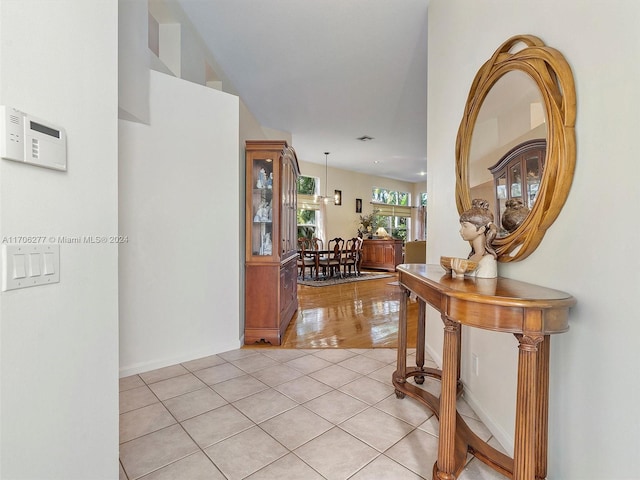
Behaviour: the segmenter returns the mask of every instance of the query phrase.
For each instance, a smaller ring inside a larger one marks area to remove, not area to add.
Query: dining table
[[[304,256],[305,258],[312,259],[315,270],[314,280],[319,280],[320,278],[319,273],[321,265],[321,261],[327,258],[331,255],[335,253],[334,250],[314,250],[316,249],[308,250],[298,250],[298,256]],[[357,259],[354,265],[354,274],[359,277],[360,274],[360,266],[362,262],[362,250],[356,250]],[[340,267],[344,266],[343,259],[349,254],[354,253],[349,249],[344,249],[340,251]],[[325,278],[330,278],[325,272]],[[342,275],[341,269],[337,269],[340,271],[340,275]]]

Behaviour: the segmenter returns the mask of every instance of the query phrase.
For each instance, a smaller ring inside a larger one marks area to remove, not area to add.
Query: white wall
[[[118,377],[117,244],[64,244],[60,246],[61,272],[58,284],[0,293],[0,477],[4,479],[112,479],[118,476]],[[0,236],[41,235],[48,237],[117,234],[117,51],[117,2],[102,0],[39,1],[35,0],[0,0],[0,101],[64,127],[68,135],[68,169],[66,173],[0,160]]]
[[[120,376],[128,375],[232,349],[239,347],[239,325],[240,225],[238,126],[239,105],[237,97],[164,74],[152,71],[150,86],[150,126],[124,121],[120,121],[120,232],[130,240],[120,248]]]
[[[509,0],[431,0],[429,11],[428,177],[429,207],[428,261],[436,264],[440,255],[466,255],[469,247],[458,237],[458,217],[454,200],[454,142],[470,85],[478,68],[506,38],[516,34],[532,33],[562,52],[573,69],[577,94],[577,163],[573,184],[565,207],[535,253],[520,263],[499,265],[501,275],[568,291],[579,301],[570,314],[570,332],[552,338],[550,396],[549,479],[568,480],[636,479],[640,470],[640,425],[634,418],[640,392],[637,370],[640,354],[637,345],[640,332],[638,296],[640,281],[636,249],[640,231],[636,213],[640,200],[638,185],[640,165],[634,155],[638,126],[640,67],[638,60],[640,41],[636,28],[640,19],[640,3],[630,0],[601,1],[567,0],[543,0],[515,3]],[[515,397],[516,341],[506,335],[465,332],[468,341],[480,350],[480,377],[469,392],[497,434],[513,435],[513,407],[511,401]],[[427,332],[441,331],[441,320],[430,310]],[[429,338],[428,347],[436,353],[442,349],[440,333]]]
[[[118,92],[119,114],[120,118],[145,123],[149,123],[149,65],[150,53],[148,45],[148,0],[118,0]]]
[[[209,84],[207,74],[219,80],[210,83],[225,92],[236,95],[234,87],[219,67],[213,55],[208,50],[175,0],[119,0],[120,14],[119,32],[120,64],[120,118],[149,124],[149,68],[200,85]],[[268,139],[287,140],[291,145],[291,134],[262,127],[239,98],[239,122],[237,117],[226,119],[228,128],[233,123],[239,132],[236,136],[238,157],[236,161],[239,167],[235,181],[239,193],[235,207],[239,212],[244,212],[244,150],[245,140]],[[149,50],[147,37],[148,31],[147,16],[150,12],[160,24],[160,31],[169,38],[161,38],[161,60]],[[244,222],[240,221],[236,233],[240,243],[238,263],[241,267],[237,282],[240,299],[244,298]],[[239,303],[238,310],[233,316],[233,323],[238,327],[238,338],[242,337],[244,330],[244,307]],[[168,68],[164,61],[171,63],[172,69]],[[206,66],[210,67],[212,72],[208,71]]]

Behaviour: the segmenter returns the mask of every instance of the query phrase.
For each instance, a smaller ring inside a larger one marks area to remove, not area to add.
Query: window
[[[304,237],[309,239],[315,237],[319,223],[319,206],[314,200],[314,196],[318,194],[319,190],[319,178],[313,177],[299,176],[297,184],[297,200],[298,204],[297,217],[297,230],[298,238]]]
[[[427,227],[427,193],[423,191],[420,195],[420,201],[419,206],[416,213],[413,218],[415,222],[412,229],[412,237],[417,240],[421,239],[426,241]]]
[[[372,203],[378,219],[377,224],[378,227],[384,227],[392,237],[406,240],[411,217],[410,196],[409,192],[401,192],[375,187],[372,190]]]

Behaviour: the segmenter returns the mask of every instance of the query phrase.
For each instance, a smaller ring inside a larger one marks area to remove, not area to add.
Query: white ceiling
[[[249,109],[263,126],[291,132],[293,145],[300,160],[325,165],[324,151],[329,151],[328,166],[412,182],[425,181],[420,172],[426,171],[427,0],[178,0],[179,4],[209,48],[219,66]],[[356,139],[365,135],[375,138],[365,143]]]

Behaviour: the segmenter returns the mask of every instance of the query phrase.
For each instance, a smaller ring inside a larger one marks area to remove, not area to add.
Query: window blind
[[[376,214],[382,216],[393,216],[411,218],[411,208],[413,207],[408,206],[385,204],[372,202],[373,208]]]
[[[303,194],[297,193],[297,208],[305,210],[320,210],[320,204],[314,201],[314,195]]]

